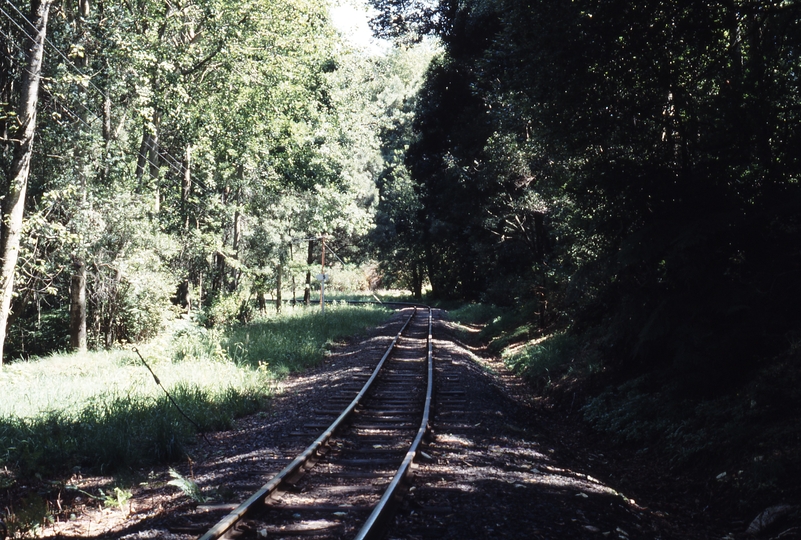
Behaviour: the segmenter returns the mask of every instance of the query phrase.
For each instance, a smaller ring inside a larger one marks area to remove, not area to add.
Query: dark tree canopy
[[[376,21],[389,34],[406,31],[439,33],[445,47],[443,57],[432,67],[416,110],[414,139],[405,158],[421,201],[419,245],[426,254],[428,275],[435,294],[498,301],[538,301],[541,324],[570,324],[577,330],[596,329],[609,359],[620,366],[671,366],[681,373],[740,375],[788,345],[785,336],[799,328],[801,253],[799,133],[801,98],[797,66],[801,52],[801,5],[754,1],[685,3],[581,0],[570,2],[499,0],[418,5],[410,2],[373,2],[385,11]]]

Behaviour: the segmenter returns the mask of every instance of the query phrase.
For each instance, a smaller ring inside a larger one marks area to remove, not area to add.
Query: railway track
[[[432,315],[430,308],[415,307],[372,373],[350,386],[317,410],[317,416],[297,428],[296,436],[323,431],[302,453],[247,500],[232,511],[202,536],[200,540],[213,540],[221,538],[352,538],[366,540],[380,537],[399,497],[429,423],[433,386]]]

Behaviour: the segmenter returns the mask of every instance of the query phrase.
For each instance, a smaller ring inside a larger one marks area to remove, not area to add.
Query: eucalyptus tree
[[[370,218],[365,204],[352,206],[349,196],[367,202],[375,159],[358,157],[355,147],[366,140],[356,122],[345,123],[332,100],[339,42],[329,23],[326,4],[301,0],[249,2],[201,0],[176,4],[138,0],[130,3],[65,4],[51,40],[53,59],[47,66],[46,105],[49,109],[40,135],[44,149],[33,158],[34,192],[28,206],[33,212],[26,225],[20,294],[15,301],[15,313],[24,314],[30,307],[64,315],[71,291],[77,308],[83,290],[88,303],[90,343],[110,345],[117,339],[140,339],[157,327],[135,319],[137,305],[155,318],[169,288],[183,280],[192,280],[199,289],[216,281],[220,290],[239,287],[245,261],[253,259],[245,241],[250,225],[282,204],[293,204],[283,194],[297,194],[329,224],[340,219],[324,208],[338,208],[363,230]],[[3,30],[11,33],[3,59],[3,101],[13,102],[22,81],[24,48],[16,30],[4,24]],[[4,166],[10,163],[15,117],[4,107]],[[86,312],[73,311],[76,327],[81,329]]]
[[[215,192],[219,211],[216,227],[219,235],[214,255],[212,289],[216,294],[237,289],[244,246],[243,237],[249,216],[263,212],[262,206],[280,204],[278,197],[264,196],[285,189],[309,189],[317,183],[327,184],[337,173],[331,160],[322,159],[318,149],[325,138],[320,132],[325,124],[325,89],[320,81],[321,73],[325,71],[333,38],[324,5],[307,2],[270,3],[250,20],[254,32],[244,35],[239,47],[228,49],[229,73],[220,91],[210,95],[198,112],[204,116],[205,129],[197,153],[212,168],[198,173],[210,195]]]
[[[38,99],[48,22],[52,0],[35,0],[30,4],[30,18],[18,11],[23,18],[15,23],[24,37],[19,40],[25,43],[22,66],[15,69],[13,59],[18,55],[7,47],[3,64],[4,76],[12,75],[4,85],[3,95],[17,99],[15,110],[10,108],[3,111],[3,144],[4,194],[2,206],[2,223],[0,227],[0,254],[2,258],[0,269],[0,366],[3,361],[3,350],[18,258],[34,140],[36,131]],[[21,80],[18,94],[9,83],[13,76],[19,76]],[[3,14],[11,21],[11,16],[4,9]],[[7,5],[17,10],[12,2]]]
[[[383,167],[376,181],[380,195],[376,217],[376,228],[370,233],[374,254],[378,260],[383,279],[387,285],[407,287],[417,299],[422,297],[423,285],[426,280],[425,257],[421,248],[425,217],[419,193],[405,163],[406,153],[414,139],[412,125],[419,92],[427,69],[438,50],[430,40],[410,47],[397,47],[381,62],[382,82],[375,95],[376,106],[379,110],[375,116],[381,120],[380,131],[382,145]]]

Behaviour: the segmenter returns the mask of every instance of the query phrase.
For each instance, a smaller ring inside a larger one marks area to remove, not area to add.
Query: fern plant
[[[171,467],[168,472],[173,479],[167,483],[181,490],[184,495],[190,498],[194,501],[200,504],[207,502],[208,498],[203,495],[200,488],[194,480],[186,478],[179,473]]]

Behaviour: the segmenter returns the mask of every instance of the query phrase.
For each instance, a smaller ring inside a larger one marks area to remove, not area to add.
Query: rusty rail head
[[[417,306],[414,306],[413,312],[396,335],[370,377],[356,397],[331,425],[318,438],[287,466],[249,498],[223,518],[198,540],[216,540],[223,537],[233,526],[250,512],[262,501],[275,491],[285,479],[301,469],[330,438],[336,429],[345,422],[368,391],[400,338],[416,314]],[[425,406],[428,407],[428,398]]]
[[[416,456],[419,446],[429,427],[429,421],[433,389],[433,366],[432,309],[428,306],[428,336],[427,341],[428,345],[427,362],[427,389],[423,417],[416,436],[401,465],[382,497],[355,538],[355,540],[376,540],[384,535],[383,525],[392,513],[391,503],[399,491],[403,481],[409,472],[412,462]]]

